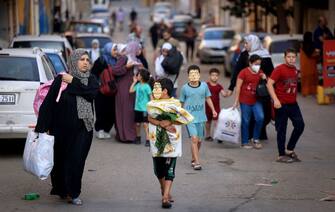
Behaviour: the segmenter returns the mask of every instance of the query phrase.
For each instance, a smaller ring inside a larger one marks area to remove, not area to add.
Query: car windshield
[[[71,23],[70,28],[71,31],[86,33],[103,33],[103,28],[101,24],[93,23]]]
[[[58,73],[66,71],[66,68],[61,59],[59,55],[55,53],[46,53],[50,60],[57,74],[60,74]]]
[[[211,31],[206,31],[204,34],[204,39],[207,40],[213,40],[228,39],[232,39],[234,37],[235,33],[234,31],[228,30],[209,30]]]
[[[56,49],[60,51],[65,52],[65,47],[64,42],[60,41],[45,41],[41,40],[43,41],[15,41],[13,45],[13,48],[31,48],[36,47],[50,49]]]
[[[100,48],[103,48],[106,43],[111,42],[111,39],[107,37],[95,37],[92,36],[88,37],[80,37],[76,38],[75,44],[76,48],[87,48],[87,49],[91,48],[92,44],[91,44],[93,39],[97,39],[99,40]]]
[[[270,53],[284,53],[285,50],[289,48],[293,48],[297,51],[299,51],[301,43],[301,41],[297,40],[285,40],[281,41],[273,41],[271,44],[270,49],[269,47]]]
[[[186,22],[174,22],[173,25],[175,27],[185,27],[186,26]]]
[[[39,73],[36,61],[36,59],[34,58],[16,57],[0,56],[0,80],[19,81],[39,81]]]

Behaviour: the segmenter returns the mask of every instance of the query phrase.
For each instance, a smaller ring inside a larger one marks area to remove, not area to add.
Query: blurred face
[[[162,49],[162,54],[163,56],[167,56],[169,51],[170,50],[164,49]]]
[[[117,51],[117,47],[114,47],[111,52],[111,54],[113,57],[117,57],[118,53]]]
[[[100,48],[99,47],[98,43],[93,43],[92,46],[93,50],[94,49]]]
[[[287,53],[285,57],[285,61],[287,65],[291,66],[295,66],[296,62],[296,57],[297,57],[295,53]]]
[[[160,99],[162,95],[163,91],[162,90],[161,84],[159,82],[155,82],[153,87],[153,91],[152,91],[154,99]]]
[[[200,80],[200,74],[198,70],[194,69],[195,70],[190,70],[188,76],[189,82],[199,82]]]
[[[168,40],[169,40],[171,36],[170,33],[166,32],[164,32],[163,35],[163,39],[167,41]]]
[[[252,63],[249,63],[249,65],[252,71],[256,73],[258,73],[260,69],[261,65],[261,60],[257,60]]]
[[[91,65],[90,64],[90,60],[88,55],[86,54],[84,54],[78,61],[78,67],[79,71],[84,73],[90,70]]]
[[[219,74],[214,72],[210,74],[210,81],[213,82],[217,82],[219,78]]]
[[[249,52],[251,49],[251,43],[249,43],[245,41],[244,44],[245,49]]]
[[[137,80],[140,81],[142,80],[142,77],[139,72],[137,75]]]

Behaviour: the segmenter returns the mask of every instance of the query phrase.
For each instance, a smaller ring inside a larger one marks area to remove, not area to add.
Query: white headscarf
[[[251,34],[246,36],[245,35],[244,39],[246,42],[251,44],[251,48],[249,52],[249,55],[253,55],[256,54],[263,58],[271,57],[268,50],[264,48],[258,36]]]
[[[172,45],[169,43],[167,42],[162,45],[162,49],[172,50],[170,49],[172,49]]]
[[[125,50],[127,46],[126,44],[118,43],[117,45],[117,49],[118,53],[122,53],[124,50],[125,52]]]

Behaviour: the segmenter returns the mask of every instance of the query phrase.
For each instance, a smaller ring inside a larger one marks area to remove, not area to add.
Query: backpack
[[[102,94],[106,96],[114,96],[117,92],[116,82],[114,77],[112,69],[110,65],[107,65],[107,68],[104,69],[100,75],[100,80],[101,84],[100,85],[100,89],[99,89]]]
[[[33,108],[36,115],[37,117],[39,113],[39,109],[47,95],[49,91],[54,80],[51,80],[39,86],[39,88],[37,89],[33,103]],[[61,86],[56,99],[56,103],[57,101],[58,103],[61,96],[62,90],[63,92],[66,88],[68,84],[64,82],[61,82]]]
[[[174,47],[169,51],[169,52],[168,56],[165,57],[161,64],[165,72],[170,75],[178,75],[181,67],[183,63],[183,57],[181,53]]]

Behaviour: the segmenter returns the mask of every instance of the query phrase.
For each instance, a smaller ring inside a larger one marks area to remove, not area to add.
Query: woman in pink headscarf
[[[127,44],[126,51],[126,55],[120,55],[117,60],[117,63],[113,67],[113,72],[116,77],[117,93],[115,97],[116,126],[117,137],[116,137],[119,141],[127,143],[133,143],[136,138],[136,133],[134,117],[134,113],[135,97],[134,93],[129,93],[129,89],[132,83],[134,75],[138,67],[142,65],[140,61],[136,57],[136,53],[140,53],[140,46],[138,42],[131,41]]]

